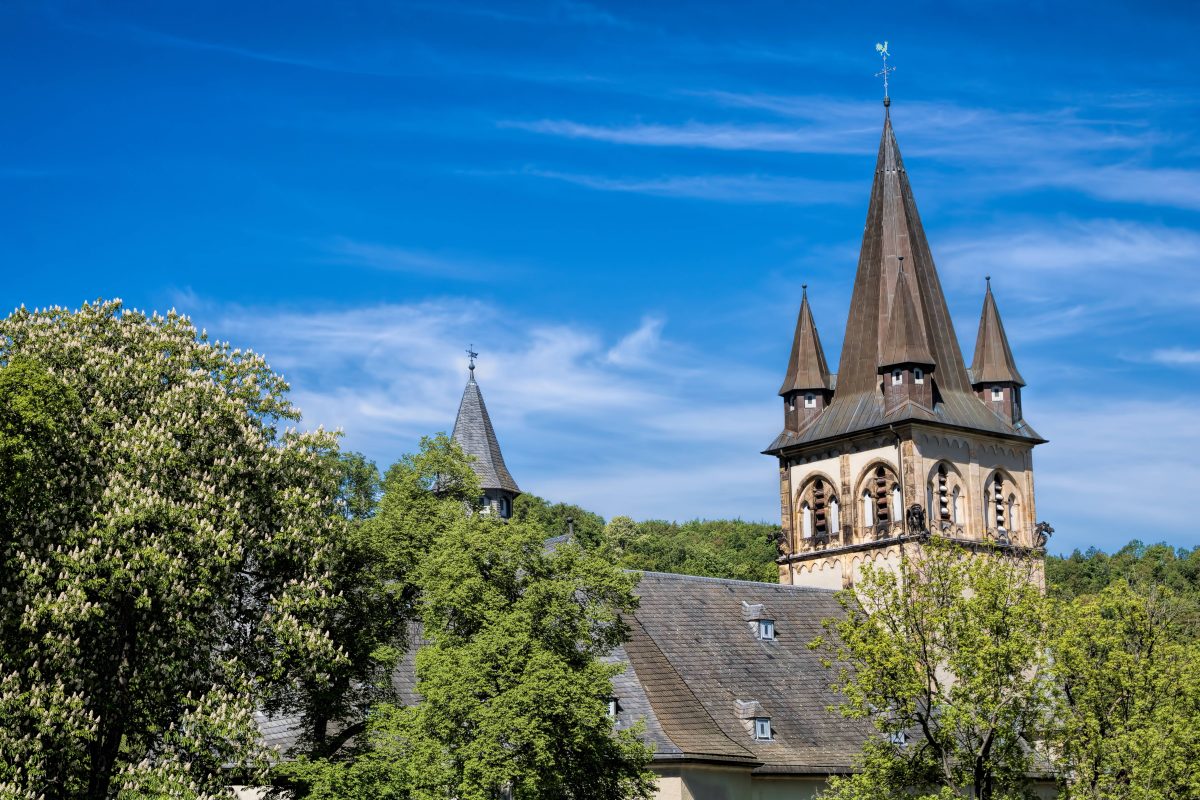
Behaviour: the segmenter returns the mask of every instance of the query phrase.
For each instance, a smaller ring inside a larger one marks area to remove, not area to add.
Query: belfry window
[[[1006,508],[1004,500],[1004,483],[1001,475],[996,475],[993,481],[993,499],[995,526],[998,531],[1005,531],[1008,523],[1006,516]]]
[[[814,393],[809,392],[805,394],[804,401],[804,408],[816,408],[816,398]]]
[[[992,387],[991,392],[991,397],[992,401],[997,402],[1004,400],[1004,393],[1003,388],[999,387]]]
[[[865,526],[869,526],[873,525],[875,521],[874,516],[874,501],[869,490],[864,490],[862,497],[862,504],[863,522]]]
[[[914,384],[924,384],[924,374],[922,369],[916,368],[914,371]]]
[[[899,520],[903,519],[902,498],[902,492],[898,483],[892,486],[891,501],[891,520]]]
[[[840,533],[840,506],[838,501],[835,497],[830,500],[829,507],[829,530],[831,534],[836,535]]]
[[[893,370],[891,374],[892,385],[901,385],[903,382],[903,372],[900,370]]]
[[[802,505],[801,513],[802,519],[802,527],[803,537],[807,539],[813,537],[813,515],[812,510],[807,502]]]
[[[947,481],[948,477],[945,465],[939,465],[937,475],[938,519],[944,521],[950,521],[951,517],[951,511],[947,487]]]

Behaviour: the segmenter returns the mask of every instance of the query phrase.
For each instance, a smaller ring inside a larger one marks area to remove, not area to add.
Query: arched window
[[[904,518],[902,492],[901,488],[898,484],[894,484],[891,493],[891,519],[897,521]]]
[[[1017,525],[1017,500],[1015,494],[1010,494],[1006,503],[1006,516],[1007,524],[1010,529],[1014,529]]]
[[[869,489],[864,489],[862,496],[862,504],[863,524],[868,527],[875,524],[874,512],[875,502]]]
[[[797,519],[800,523],[798,532],[802,538],[816,537],[821,540],[829,534],[829,500],[836,495],[836,489],[831,488],[823,478],[817,477],[808,482],[795,498]]]
[[[962,503],[962,494],[959,486],[955,486],[952,491],[951,496],[952,523],[956,524],[963,524]]]
[[[831,534],[836,535],[840,533],[840,506],[836,497],[830,499],[829,508],[829,529]]]
[[[811,508],[806,501],[802,506],[801,514],[802,516],[802,534],[804,538],[811,538],[813,535],[813,516]]]

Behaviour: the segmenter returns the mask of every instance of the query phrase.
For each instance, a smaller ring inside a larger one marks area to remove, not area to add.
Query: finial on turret
[[[886,41],[881,44],[877,43],[875,48],[882,58],[883,66],[880,72],[876,73],[876,77],[883,77],[883,82],[884,94],[883,103],[886,110],[890,107],[889,84],[888,76],[890,72],[894,72],[896,67],[890,67],[887,62],[890,55],[888,51],[888,42]]]
[[[991,289],[990,284],[991,276],[986,274],[985,278],[986,284],[986,289],[990,294]]]
[[[473,372],[475,368],[475,359],[479,354],[473,350],[473,344],[471,344],[466,351],[469,357],[469,368],[473,377]]]
[[[807,297],[807,284],[805,283],[806,284],[802,284],[802,297],[805,298]]]

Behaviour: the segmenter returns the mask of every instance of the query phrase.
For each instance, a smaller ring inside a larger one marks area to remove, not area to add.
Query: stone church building
[[[776,584],[654,573],[643,574],[629,641],[610,656],[627,667],[614,681],[616,726],[644,723],[662,800],[806,800],[822,789],[830,775],[849,773],[865,739],[878,735],[868,721],[845,719],[827,709],[839,701],[829,690],[830,675],[807,644],[822,633],[821,621],[842,613],[833,592],[852,585],[864,563],[896,563],[903,548],[918,548],[931,530],[971,548],[986,543],[1041,558],[1045,541],[1035,525],[1032,449],[1044,441],[1024,418],[1018,370],[988,281],[971,366],[965,364],[888,114],[884,123],[838,372],[831,373],[804,290],[783,385],[783,428],[764,452],[778,462],[782,519]],[[473,458],[489,512],[508,517],[519,490],[506,466],[474,372],[473,361],[452,436]],[[394,678],[404,702],[418,702],[411,651]],[[262,721],[265,737],[284,752],[296,735],[285,721]]]

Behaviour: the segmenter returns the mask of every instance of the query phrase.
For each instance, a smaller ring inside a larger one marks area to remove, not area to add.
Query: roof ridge
[[[636,572],[654,578],[665,578],[675,580],[684,580],[692,582],[701,582],[758,587],[792,591],[803,593],[834,594],[838,590],[813,587],[738,579],[690,575],[682,573],[675,573],[630,569],[626,569],[627,572]]]

